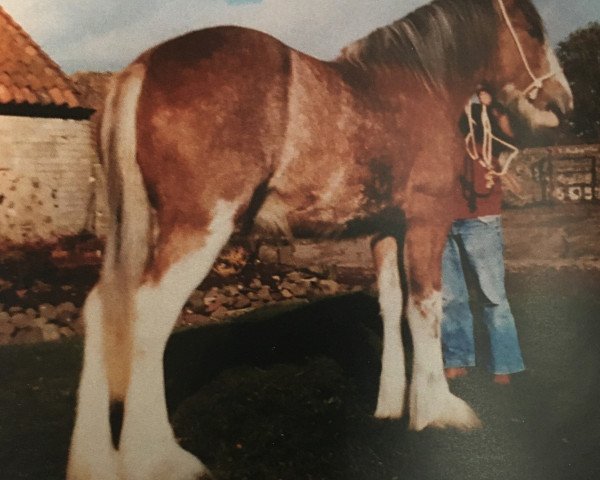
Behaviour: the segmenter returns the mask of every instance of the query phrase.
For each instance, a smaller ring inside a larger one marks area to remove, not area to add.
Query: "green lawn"
[[[515,273],[508,277],[509,294],[518,325],[527,368],[507,389],[493,385],[483,367],[451,387],[472,404],[486,425],[482,430],[466,434],[452,431],[407,432],[406,421],[384,422],[374,420],[371,415],[375,403],[378,368],[377,338],[379,331],[376,302],[367,296],[357,295],[327,300],[282,313],[261,313],[261,317],[240,324],[183,331],[173,335],[166,354],[166,375],[169,403],[176,432],[185,446],[203,459],[220,479],[274,480],[279,479],[384,480],[507,479],[521,480],[600,479],[600,317],[599,274],[576,271],[556,272]],[[0,479],[63,479],[74,404],[74,394],[81,357],[81,343],[73,341],[54,344],[0,348]],[[478,329],[480,357],[484,358],[486,349],[484,332]]]

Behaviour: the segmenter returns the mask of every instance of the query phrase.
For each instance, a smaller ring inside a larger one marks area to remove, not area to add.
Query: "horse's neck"
[[[393,69],[389,68],[383,69],[374,69],[363,73],[369,78],[362,83],[372,86],[371,90],[377,94],[376,102],[383,110],[411,112],[413,114],[421,112],[426,115],[429,110],[438,109],[444,109],[452,118],[456,118],[457,123],[469,99],[475,91],[477,85],[482,75],[478,72],[471,78],[466,78],[458,84],[441,85],[437,87],[427,86],[409,70],[399,68]]]

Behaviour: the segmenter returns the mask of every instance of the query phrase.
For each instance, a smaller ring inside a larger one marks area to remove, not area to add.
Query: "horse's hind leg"
[[[234,216],[237,205],[228,202],[220,201],[213,210],[211,222],[204,231],[199,232],[195,229],[176,231],[157,245],[152,263],[147,270],[147,279],[138,288],[134,298],[135,320],[133,326],[131,377],[125,401],[123,426],[120,445],[121,475],[125,480],[181,480],[209,478],[209,473],[200,461],[178,446],[168,419],[164,390],[163,367],[163,355],[167,340],[182,307],[189,295],[208,272],[221,249],[233,231]]]
[[[103,305],[100,289],[96,286],[88,296],[83,309],[86,328],[83,368],[78,394],[78,404],[74,431],[71,444],[67,477],[70,480],[82,480],[86,479],[103,480],[118,480],[117,455],[112,443],[108,414],[109,410],[109,389],[104,351],[102,326],[103,322]]]
[[[391,236],[374,241],[373,248],[373,255],[376,268],[379,297],[379,301],[383,323],[383,349],[381,365],[381,371],[378,400],[375,416],[379,418],[400,418],[403,413],[406,382],[404,354],[401,333],[401,317],[403,300],[400,279],[397,253],[398,249],[397,240]]]
[[[441,258],[446,239],[446,231],[445,224],[437,224],[429,219],[413,218],[409,220],[405,241],[405,261],[409,293],[407,309],[407,314],[414,345],[414,359],[410,393],[410,429],[420,430],[428,426],[467,429],[479,426],[480,422],[470,407],[462,400],[450,393],[447,381],[444,376],[441,343],[442,300],[441,293]]]

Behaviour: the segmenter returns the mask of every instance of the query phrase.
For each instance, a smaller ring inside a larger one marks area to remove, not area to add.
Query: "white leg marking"
[[[442,298],[440,292],[434,292],[430,297],[418,302],[410,295],[408,306],[408,317],[414,344],[414,354],[413,375],[410,394],[410,422],[409,427],[414,430],[421,430],[428,426],[432,426],[441,428],[452,427],[463,429],[475,428],[481,425],[477,417],[470,407],[463,401],[450,393],[443,371],[443,362],[441,349],[440,324],[442,313]]]
[[[109,420],[109,394],[104,359],[103,336],[102,332],[103,316],[102,306],[97,287],[88,296],[83,310],[86,329],[83,368],[78,394],[78,404],[75,425],[71,443],[67,476],[69,480],[91,479],[98,480],[114,480],[118,479],[117,472],[116,452],[112,444]]]
[[[403,415],[406,382],[404,353],[403,348],[400,325],[403,301],[397,259],[397,246],[396,249],[387,249],[378,268],[377,277],[381,314],[383,322],[383,342],[382,365],[377,406],[375,414],[376,418],[399,418]]]
[[[179,480],[196,479],[209,474],[203,464],[192,455],[178,446],[169,423],[165,400],[163,372],[163,353],[168,338],[182,305],[196,286],[207,274],[222,247],[233,231],[233,217],[237,208],[236,204],[219,202],[204,245],[181,260],[170,268],[157,285],[144,285],[139,289],[135,299],[136,311],[136,320],[134,328],[134,343],[131,379],[125,405],[125,417],[121,441],[122,465],[122,477],[128,480]]]

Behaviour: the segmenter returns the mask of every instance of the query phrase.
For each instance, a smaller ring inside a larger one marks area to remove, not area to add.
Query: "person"
[[[507,145],[513,135],[508,117],[500,105],[495,104],[488,88],[482,87],[477,92],[479,103],[470,104],[470,116],[465,114],[461,119],[460,126],[464,134],[471,133],[470,155],[465,156],[465,170],[461,178],[461,185],[455,218],[450,231],[443,255],[442,268],[443,317],[442,322],[442,343],[446,378],[450,379],[465,376],[468,368],[475,365],[475,346],[473,328],[473,317],[470,307],[468,290],[463,265],[472,271],[483,300],[483,318],[490,338],[490,358],[488,367],[494,375],[494,382],[501,384],[510,384],[510,375],[525,370],[515,323],[505,291],[503,241],[501,217],[502,188],[500,178],[490,171],[499,171],[498,155]],[[486,138],[484,127],[488,118],[488,134]],[[488,147],[488,159],[484,158]],[[473,128],[469,127],[472,118]]]

